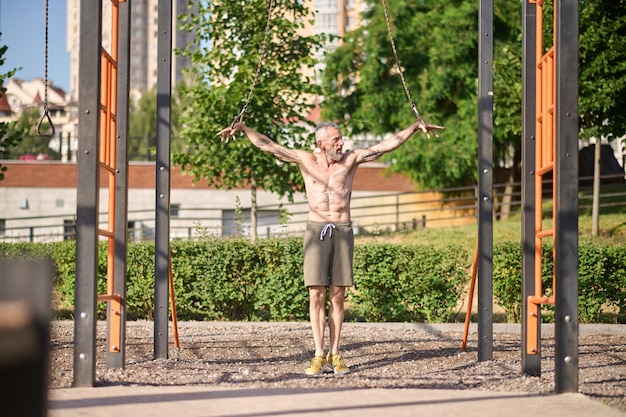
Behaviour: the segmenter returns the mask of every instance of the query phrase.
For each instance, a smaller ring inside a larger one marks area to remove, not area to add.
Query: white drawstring
[[[323,228],[320,236],[320,240],[323,240],[327,232],[329,232],[329,237],[332,237],[332,229],[336,228],[335,227],[335,225],[331,223],[327,223]]]

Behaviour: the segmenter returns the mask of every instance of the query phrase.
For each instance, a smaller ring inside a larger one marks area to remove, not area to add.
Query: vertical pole
[[[522,340],[521,348],[522,362],[522,372],[527,375],[539,376],[541,372],[540,324],[537,327],[536,341],[538,341],[536,354],[528,354],[526,347],[528,338],[527,301],[528,297],[534,295],[535,233],[535,210],[540,209],[535,206],[535,175],[536,95],[536,38],[537,34],[536,15],[536,4],[527,0],[523,0],[522,13],[523,34],[522,47],[522,83],[523,87],[522,108],[522,229]]]
[[[71,134],[69,131],[67,134],[67,153],[66,162],[70,162],[72,161],[71,154]]]
[[[101,52],[101,29],[102,12],[100,0],[81,0],[80,9],[80,33],[81,49],[79,65],[79,114],[78,135],[79,143],[77,155],[78,165],[77,195],[76,252],[76,269],[74,343],[74,376],[73,385],[77,387],[93,386],[95,382],[97,274],[98,258],[99,165],[100,97]]]
[[[113,293],[120,296],[120,309],[118,313],[120,317],[120,342],[119,351],[115,352],[107,351],[107,368],[123,368],[125,363],[126,298],[127,264],[127,255],[128,181],[128,139],[129,125],[128,121],[129,109],[130,57],[130,20],[131,0],[119,4],[118,75],[116,151],[115,202],[115,222],[114,229],[115,249]],[[109,322],[109,335],[111,331],[110,314],[108,314]]]
[[[155,261],[154,349],[154,358],[168,358],[168,305],[169,273],[170,179],[170,132],[172,67],[171,63],[172,49],[172,0],[158,1],[158,57],[157,80],[156,171],[156,200]]]
[[[58,135],[59,139],[59,148],[58,146],[59,154],[59,161],[61,161],[62,163],[63,157],[62,159],[63,141],[63,133],[61,130]]]
[[[578,178],[578,26],[578,0],[557,0],[555,5],[556,17],[556,141],[555,175],[557,184],[555,196],[556,212],[555,261],[556,287],[555,320],[555,388],[557,393],[578,392],[578,182],[571,180]]]
[[[479,45],[478,140],[478,167],[479,171],[478,180],[478,245],[479,249],[478,268],[478,361],[492,360],[493,356],[493,268],[492,264],[493,246],[493,61],[493,0],[480,0],[479,7]]]

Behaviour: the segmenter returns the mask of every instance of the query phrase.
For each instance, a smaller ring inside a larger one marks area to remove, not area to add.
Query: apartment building
[[[318,63],[315,69],[317,78],[324,67],[324,54],[332,52],[337,46],[341,42],[341,38],[351,31],[357,28],[361,25],[361,15],[365,10],[368,4],[363,0],[308,0],[306,4],[314,17],[314,23],[312,26],[305,28],[305,32],[312,34],[328,34],[339,38],[328,42],[324,49],[318,52],[316,56]]]
[[[131,33],[130,84],[131,90],[140,92],[148,90],[155,85],[157,80],[158,14],[158,0],[131,0]],[[78,99],[79,83],[80,18],[80,0],[67,0],[67,22],[66,43],[70,58],[70,97]],[[188,0],[172,0],[172,48],[183,48],[191,42],[194,35],[190,33],[177,28],[177,16],[182,13],[194,13],[188,7]],[[111,34],[111,21],[112,7],[110,1],[104,0],[102,14],[102,44],[105,49],[110,50]],[[188,58],[178,56],[172,53],[172,84],[175,85],[183,79],[182,69],[191,65]]]

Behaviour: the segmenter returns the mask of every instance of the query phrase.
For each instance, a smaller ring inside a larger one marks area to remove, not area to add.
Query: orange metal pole
[[[477,275],[477,269],[479,250],[477,241],[475,252],[474,256],[471,275],[470,287],[467,306],[465,322],[464,327],[464,331],[462,343],[462,351],[466,351],[467,342],[470,320],[471,322],[471,310],[473,303],[473,297]]]
[[[174,339],[174,343],[176,348],[180,348],[178,333],[177,319],[177,315],[175,299],[174,290],[173,279],[172,262],[170,254],[169,261],[169,277],[168,281],[169,285],[170,298],[172,313],[173,335]]]

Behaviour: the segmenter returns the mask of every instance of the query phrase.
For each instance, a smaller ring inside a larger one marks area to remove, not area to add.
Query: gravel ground
[[[493,361],[478,362],[476,333],[470,333],[466,352],[461,351],[462,331],[430,331],[410,325],[395,325],[348,323],[344,324],[341,349],[346,363],[352,372],[343,376],[328,374],[313,376],[303,375],[312,354],[312,335],[308,323],[211,323],[179,322],[180,349],[176,349],[172,341],[168,359],[153,360],[153,322],[129,322],[127,327],[126,364],[125,369],[107,369],[105,352],[106,324],[98,323],[97,362],[96,380],[99,385],[204,385],[265,388],[397,388],[464,389],[546,393],[554,393],[554,337],[548,334],[542,338],[542,377],[531,377],[521,374],[520,334],[494,332]],[[579,336],[579,392],[626,412],[626,334],[600,335],[600,334]],[[53,322],[51,339],[50,384],[52,388],[71,386],[73,377],[73,322]]]

